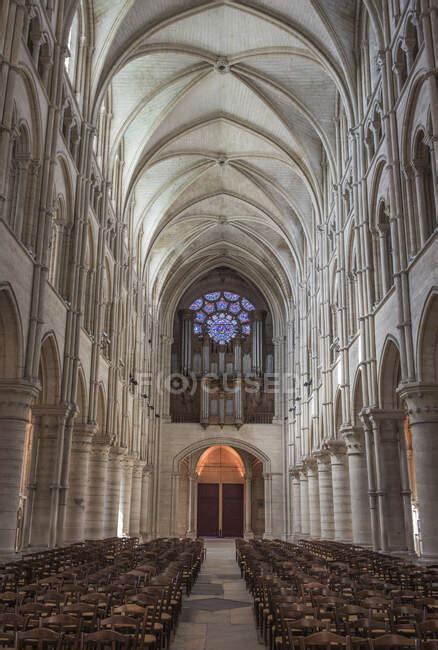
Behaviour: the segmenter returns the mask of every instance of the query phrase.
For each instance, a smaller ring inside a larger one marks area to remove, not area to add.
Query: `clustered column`
[[[327,443],[327,447],[331,453],[332,486],[333,494],[334,535],[334,540],[347,542],[352,540],[352,520],[350,494],[349,477],[347,457],[345,444],[341,441],[334,440]]]
[[[141,500],[142,495],[142,491],[143,469],[145,464],[143,461],[135,460],[134,462],[132,474],[132,483],[131,506],[129,528],[129,535],[135,537],[139,537],[140,533]]]
[[[74,429],[71,450],[69,478],[67,494],[66,515],[66,520],[64,538],[67,543],[71,543],[82,540],[85,536],[86,512],[88,504],[89,472],[91,448],[92,439],[95,433],[95,427],[90,425],[77,425]]]
[[[352,519],[352,529],[353,543],[367,546],[371,546],[372,542],[369,504],[367,464],[364,443],[364,435],[362,430],[358,428],[344,429],[344,437],[346,442],[349,473],[350,492]]]
[[[309,494],[308,483],[307,468],[304,466],[300,471],[300,491],[301,513],[301,533],[303,537],[309,536],[310,532],[309,502]]]
[[[89,483],[88,506],[86,514],[86,537],[90,539],[97,539],[105,536],[104,523],[104,513],[107,483],[108,465],[109,449],[109,445],[105,438],[96,438],[92,445],[89,464],[89,475],[90,479]]]
[[[320,498],[318,476],[318,470],[316,460],[312,458],[307,461],[308,496],[309,504],[309,528],[310,536],[314,538],[319,538],[321,534],[321,523],[320,502]]]
[[[405,387],[401,392],[401,398],[407,402],[409,420],[412,432],[412,440],[415,465],[416,483],[423,559],[437,561],[438,557],[438,529],[436,516],[438,499],[438,434],[438,387],[417,384]]]
[[[29,426],[29,407],[38,394],[37,388],[25,382],[0,383],[0,459],[1,481],[0,504],[0,550],[10,551],[14,548],[17,522],[17,514],[19,503],[21,472],[24,446],[27,427]]]
[[[105,503],[104,518],[104,534],[108,537],[116,536],[119,531],[119,519],[121,492],[123,488],[122,483],[123,478],[122,471],[122,464],[125,452],[117,447],[111,447],[109,451],[108,462],[108,466]]]
[[[291,491],[292,513],[292,533],[294,538],[299,537],[302,531],[301,526],[301,505],[300,482],[300,476],[299,471],[293,470],[291,473]]]
[[[317,457],[317,465],[319,488],[320,522],[321,526],[320,535],[322,539],[334,539],[334,520],[333,497],[332,474],[330,461],[330,457],[328,453],[320,453]]]

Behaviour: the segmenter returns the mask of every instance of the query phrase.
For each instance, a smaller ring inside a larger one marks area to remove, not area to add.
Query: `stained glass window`
[[[229,303],[226,301],[222,299],[220,299],[216,304],[217,309],[223,311],[227,309]]]
[[[239,300],[240,296],[237,294],[230,292],[224,292],[224,296],[226,299],[231,301],[234,302],[238,300]]]
[[[206,314],[203,312],[198,312],[196,315],[196,321],[200,322],[204,322],[206,318]]]
[[[219,343],[227,343],[233,339],[238,332],[238,325],[236,320],[231,315],[223,313],[215,314],[207,320],[207,330],[210,337],[215,341]]]
[[[206,304],[205,302],[204,308],[203,308],[206,313],[210,314],[216,311],[216,308],[214,304],[209,302],[207,302]]]
[[[204,298],[208,301],[214,301],[220,298],[221,292],[217,291],[218,292],[213,292],[205,294]]]
[[[203,299],[202,298],[198,298],[190,305],[189,309],[193,311],[197,311],[198,310],[202,307],[203,301]]]
[[[243,308],[247,310],[247,311],[251,311],[255,309],[254,305],[246,298],[244,296],[241,300],[241,301]]]
[[[227,291],[212,291],[198,298],[190,305],[189,309],[195,312],[194,317],[193,330],[194,334],[200,336],[207,334],[211,339],[220,344],[226,344],[238,336],[245,337],[251,334],[250,316],[248,312],[255,309],[254,305],[246,298],[236,293]]]

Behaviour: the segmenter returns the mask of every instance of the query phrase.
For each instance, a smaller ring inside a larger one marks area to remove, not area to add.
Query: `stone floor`
[[[253,615],[251,595],[245,590],[245,583],[241,580],[239,570],[235,560],[235,547],[234,540],[222,539],[206,540],[207,556],[190,597],[184,599],[182,613],[175,638],[171,644],[170,650],[261,650],[262,646],[258,642]]]

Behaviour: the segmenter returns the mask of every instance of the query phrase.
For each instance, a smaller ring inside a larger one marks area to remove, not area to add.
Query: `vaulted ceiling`
[[[123,204],[126,210],[132,204],[134,237],[141,237],[141,249],[151,274],[162,288],[173,274],[216,259],[235,267],[251,264],[290,298],[306,257],[311,253],[317,223],[323,219],[323,160],[336,178],[335,117],[341,104],[350,124],[353,119],[356,74],[354,54],[357,18],[357,0],[93,0],[93,34],[92,93],[96,114],[103,100],[108,97],[112,117],[109,147],[112,161],[123,151]]]

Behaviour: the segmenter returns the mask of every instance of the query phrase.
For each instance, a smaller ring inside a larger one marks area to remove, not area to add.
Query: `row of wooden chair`
[[[379,554],[336,543],[307,541],[293,545],[282,541],[236,540],[236,557],[243,577],[254,598],[254,613],[260,637],[270,648],[283,649],[307,645],[309,636],[333,634],[342,637],[349,646],[368,644],[368,647],[382,637],[390,648],[408,640],[407,646],[435,643],[438,636],[438,599],[433,596],[435,587],[435,571],[413,565],[414,579],[409,579],[409,564],[399,558],[378,558]],[[397,571],[405,578],[398,583],[394,581]]]
[[[93,647],[115,646],[159,650],[169,646],[171,634],[175,631],[181,607],[183,588],[189,593],[195,581],[204,557],[203,541],[164,539],[144,544],[120,544],[116,542],[102,543],[102,551],[110,551],[98,564],[97,570],[83,574],[81,565],[75,565],[74,575],[65,580],[65,568],[58,566],[58,572],[46,571],[47,575],[33,583],[17,584],[16,591],[8,590],[0,592],[0,645],[13,648],[65,648],[69,650]]]

